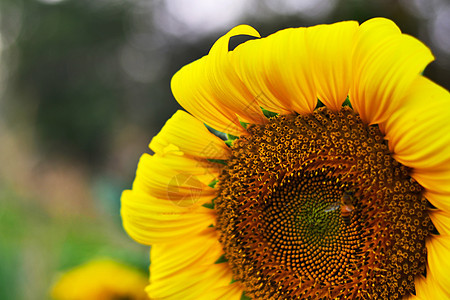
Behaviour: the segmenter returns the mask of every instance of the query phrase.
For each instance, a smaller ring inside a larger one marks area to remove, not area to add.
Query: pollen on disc
[[[398,299],[415,292],[414,277],[425,271],[426,261],[425,239],[433,228],[426,209],[426,203],[421,186],[410,177],[407,169],[392,158],[385,140],[377,127],[364,125],[351,108],[345,107],[336,113],[322,107],[309,116],[273,116],[266,125],[252,125],[248,128],[249,134],[234,141],[231,157],[219,179],[220,193],[216,201],[220,239],[236,280],[242,283],[248,296],[258,299]]]

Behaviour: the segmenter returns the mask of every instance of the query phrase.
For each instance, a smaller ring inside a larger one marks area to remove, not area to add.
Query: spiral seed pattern
[[[426,255],[425,239],[434,229],[427,212],[427,203],[421,186],[409,176],[409,170],[393,159],[378,127],[365,125],[351,108],[345,107],[339,112],[333,112],[324,107],[316,110],[310,115],[272,117],[267,125],[249,125],[249,134],[233,141],[231,156],[218,181],[219,195],[215,201],[221,242],[235,279],[243,283],[247,295],[255,299],[397,299],[414,292],[414,278],[425,271]]]

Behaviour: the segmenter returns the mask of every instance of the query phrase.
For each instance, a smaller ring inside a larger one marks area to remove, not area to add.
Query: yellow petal
[[[352,50],[355,40],[355,35],[358,29],[358,23],[354,21],[348,21],[346,22],[341,22],[329,25],[320,25],[308,28],[306,36],[306,41],[312,61],[312,73],[314,77],[317,88],[317,96],[327,107],[335,111],[339,111],[348,94],[352,79],[351,68],[351,56]]]
[[[219,174],[219,164],[201,160],[190,159],[184,156],[176,156],[168,155],[164,156],[143,154],[139,162],[136,174],[136,178],[133,184],[133,190],[138,190],[160,199],[167,199],[176,203],[180,206],[187,206],[191,205],[204,197],[215,198],[216,190],[208,186]]]
[[[403,297],[403,300],[426,300],[428,299],[424,299],[419,297],[415,295],[407,295],[409,296]]]
[[[229,156],[229,149],[222,140],[211,133],[208,130],[198,119],[183,111],[179,110],[166,123],[159,133],[152,140],[149,147],[156,153],[162,155],[169,153],[180,155],[185,154],[197,157],[213,159],[227,159]]]
[[[450,293],[447,288],[441,287],[439,283],[435,279],[427,268],[427,277],[425,278],[421,275],[416,277],[415,282],[415,286],[416,294],[419,299],[427,300],[436,299],[450,299]]]
[[[317,104],[316,91],[313,76],[311,76],[311,58],[308,53],[305,38],[306,28],[289,28],[278,32],[262,39],[249,41],[237,47],[231,54],[233,63],[241,79],[249,88],[253,96],[264,108],[274,112],[285,114],[295,111],[303,114],[312,112]]]
[[[426,190],[426,194],[432,197],[427,197],[436,207],[450,211],[450,196],[450,140],[450,96],[449,92],[426,78],[417,77],[406,96],[404,103],[382,126],[385,132],[386,138],[389,142],[389,146],[394,158],[401,163],[412,168],[412,175]],[[446,198],[442,204],[436,203],[437,198]]]
[[[432,168],[428,168],[425,170],[418,169],[412,171],[412,177],[416,179],[419,183],[428,190],[434,191],[440,193],[445,194],[450,196],[450,169],[441,171],[433,170]]]
[[[448,91],[424,77],[417,77],[406,96],[403,105],[397,109],[393,115],[383,124],[386,137],[389,141],[390,150],[394,153],[396,159],[403,164],[418,170],[425,170],[442,171],[449,170],[450,156],[450,124],[448,120],[450,117],[450,95]]]
[[[263,62],[261,56],[267,56],[269,62],[270,56],[270,48],[264,46],[268,45],[267,39],[265,39],[252,40],[238,46],[231,54],[231,60],[236,69],[239,76],[251,92],[253,97],[261,106],[270,111],[282,114],[289,114],[293,111],[288,110],[286,101],[283,102],[275,88],[271,86],[269,76],[264,74],[265,70],[264,61]],[[256,56],[255,53],[261,53]]]
[[[350,100],[354,108],[360,115],[363,121],[370,124],[375,124],[385,121],[403,102],[403,98],[410,88],[412,83],[424,69],[426,65],[434,59],[429,49],[415,38],[401,33],[397,26],[392,21],[382,18],[374,18],[360,25],[352,59],[353,73],[353,81],[350,90]]]
[[[150,245],[156,243],[176,241],[186,236],[198,234],[211,224],[215,223],[215,216],[212,210],[203,207],[199,205],[192,206],[188,208],[179,205],[166,199],[159,199],[138,191],[128,191],[123,192],[121,200],[121,214],[124,228],[131,237],[140,243]]]
[[[103,258],[93,260],[82,265],[78,266],[62,275],[51,290],[52,299],[57,300],[104,300],[128,298],[138,300],[143,300],[148,299],[144,291],[145,286],[148,284],[147,276],[139,271],[115,261]]]
[[[440,235],[436,236],[433,236],[427,240],[427,258],[429,269],[431,273],[433,278],[439,283],[442,289],[446,289],[448,297],[450,297],[450,260],[448,259],[450,256],[450,235]]]
[[[238,282],[236,282],[230,285],[217,288],[211,291],[209,297],[208,295],[204,295],[201,299],[207,300],[212,299],[221,299],[240,300],[244,291],[243,286]]]
[[[429,215],[434,225],[440,234],[445,235],[449,235],[450,237],[450,213],[437,209],[429,211]]]
[[[258,102],[254,98],[237,74],[231,63],[231,54],[228,50],[229,46],[229,40],[232,36],[241,35],[246,35],[260,38],[260,34],[253,27],[246,25],[241,25],[234,28],[216,42],[211,49],[208,55],[212,59],[211,64],[212,75],[209,79],[211,84],[217,92],[222,104],[227,107],[230,111],[237,113],[240,118],[245,122],[257,124],[267,123],[267,119],[262,112]]]
[[[262,123],[267,122],[257,102],[236,74],[229,60],[228,44],[230,37],[238,35],[247,35],[259,37],[259,33],[251,27],[246,25],[241,25],[234,28],[216,42],[208,55],[184,67],[173,76],[171,84],[172,91],[177,101],[188,111],[203,122],[220,131],[238,136],[246,133],[245,129],[240,125],[238,115],[243,122],[257,123]]]
[[[426,199],[436,207],[448,213],[450,213],[450,199],[449,195],[445,195],[437,193],[427,190],[426,189],[424,195]]]
[[[210,228],[195,236],[188,236],[173,243],[167,244],[158,244],[153,246],[151,250],[150,285],[147,290],[151,299],[202,299],[210,295],[217,289],[222,288],[233,287],[229,284],[232,278],[231,270],[227,263],[214,264],[216,260],[223,254],[222,247],[218,240],[218,235],[215,229]],[[218,299],[211,296],[209,299]]]

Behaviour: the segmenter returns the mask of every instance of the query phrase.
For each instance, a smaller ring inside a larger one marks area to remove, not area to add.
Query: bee
[[[352,212],[354,211],[354,206],[351,204],[347,204],[345,205],[341,205],[341,214],[344,221],[344,222],[347,226],[350,225]]]
[[[325,213],[327,213],[335,211],[340,210],[340,213],[344,222],[347,226],[350,224],[351,220],[352,213],[355,209],[354,205],[352,204],[354,201],[354,193],[352,192],[344,192],[341,197],[340,201],[336,201],[329,204],[324,210]]]
[[[354,204],[353,206],[354,200],[354,192],[347,191],[342,194],[341,199],[341,204],[340,208],[341,210],[341,214],[345,224],[348,225],[350,224],[350,221],[352,213],[355,209]]]

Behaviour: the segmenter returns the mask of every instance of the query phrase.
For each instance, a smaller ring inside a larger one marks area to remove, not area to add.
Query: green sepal
[[[210,228],[214,228],[215,227],[214,224],[211,224],[207,227]]]
[[[202,205],[204,207],[210,209],[214,209],[214,204],[212,203],[206,203]]]
[[[206,203],[202,205],[204,207],[210,209],[214,209],[215,207],[214,200],[217,198],[213,198],[215,199],[212,199],[210,203]]]
[[[233,278],[232,279],[230,282],[230,284],[232,284],[238,281]]]
[[[218,163],[220,164],[227,165],[227,160],[215,159],[206,159],[210,162]]]
[[[240,137],[236,136],[229,134],[228,134],[226,135],[227,139],[225,142],[226,145],[230,147],[232,146],[234,140],[238,139]]]
[[[229,134],[226,134],[227,140],[234,141],[234,140],[239,138],[240,137]]]
[[[268,118],[274,117],[278,115],[278,113],[275,113],[267,110],[261,107],[261,109],[265,117]]]
[[[228,260],[225,256],[224,254],[220,256],[219,259],[218,258],[215,262],[215,264],[218,264],[228,262]]]
[[[208,185],[209,187],[214,188],[215,188],[216,184],[220,181],[217,179],[215,179],[211,181]]]
[[[251,300],[251,298],[245,295],[245,290],[242,294],[240,299],[243,300]]]
[[[350,106],[348,107],[352,108],[352,106],[348,96],[347,97],[343,103],[342,105],[343,107],[346,106]]]
[[[240,121],[241,126],[245,129],[247,129],[247,127],[249,123],[244,122]]]
[[[205,123],[204,124],[210,132],[222,139],[226,139],[227,134],[224,133],[213,128]]]

